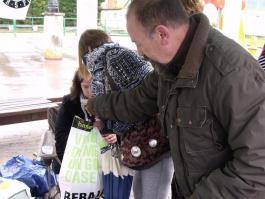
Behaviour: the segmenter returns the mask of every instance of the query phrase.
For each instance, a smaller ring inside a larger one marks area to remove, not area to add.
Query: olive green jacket
[[[135,121],[159,112],[164,132],[170,141],[171,152],[174,163],[178,194],[186,198],[217,199],[240,199],[251,198],[258,199],[265,198],[265,74],[259,66],[256,60],[237,44],[209,26],[207,18],[203,14],[193,15],[198,25],[184,64],[177,76],[166,72],[162,73],[155,72],[148,76],[141,86],[133,91],[121,93],[114,93],[99,97],[91,103],[92,109],[102,118],[125,121]]]

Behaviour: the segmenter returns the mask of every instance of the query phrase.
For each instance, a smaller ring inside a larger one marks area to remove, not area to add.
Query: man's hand
[[[93,124],[93,127],[97,127],[99,130],[100,131],[105,127],[104,123],[98,118],[96,116],[95,121]]]

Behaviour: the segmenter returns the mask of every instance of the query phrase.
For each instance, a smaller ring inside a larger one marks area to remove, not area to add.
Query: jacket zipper
[[[191,188],[188,182],[188,178],[189,174],[187,167],[187,165],[184,159],[183,154],[181,149],[180,134],[181,131],[180,131],[179,127],[176,126],[176,127],[178,131],[178,144],[179,154],[182,164],[184,172],[184,179],[189,192],[191,193]],[[169,97],[174,94],[175,94],[177,98],[177,100],[180,92],[180,88],[179,90],[178,88],[179,92],[175,92],[173,91],[169,92],[169,94],[167,99],[167,103],[168,105]],[[177,102],[176,106],[178,107],[178,100]],[[183,193],[183,190],[182,191]]]
[[[189,171],[188,173],[187,165],[184,159],[180,144],[181,144],[180,141],[180,133],[178,133],[178,144],[180,159],[181,159],[184,172],[184,176],[186,185],[190,193],[191,193],[191,188],[188,181]],[[180,132],[179,128],[178,126],[178,131]]]

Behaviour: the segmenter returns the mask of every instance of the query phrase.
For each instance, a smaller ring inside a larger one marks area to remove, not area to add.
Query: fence
[[[15,37],[16,33],[22,33],[43,32],[44,22],[44,17],[28,17],[24,20],[3,20],[1,24],[0,25],[0,32],[2,32],[13,33]],[[64,30],[64,34],[68,33],[72,33],[76,34],[76,18],[72,18],[64,17],[63,25]]]
[[[38,33],[43,32],[44,25],[44,17],[28,17],[24,20],[10,20],[6,19],[0,21],[0,32],[5,33],[13,33],[15,37],[17,33],[30,33],[34,32]],[[108,20],[106,23],[106,20],[99,20],[98,23],[98,28],[103,30],[110,34],[111,35],[121,35],[127,36],[126,25],[121,24],[121,20]],[[77,19],[74,17],[64,17],[63,26],[64,34],[77,34],[77,29],[76,27],[77,23]]]

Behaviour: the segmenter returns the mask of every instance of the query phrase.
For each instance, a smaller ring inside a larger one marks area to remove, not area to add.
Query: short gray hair
[[[185,24],[189,23],[189,18],[188,14],[183,6],[181,1],[179,0],[132,0],[128,8],[127,17],[132,13],[136,15],[135,16],[138,21],[144,27],[150,32],[152,32],[154,27],[157,25],[164,25],[177,27],[183,24]]]

